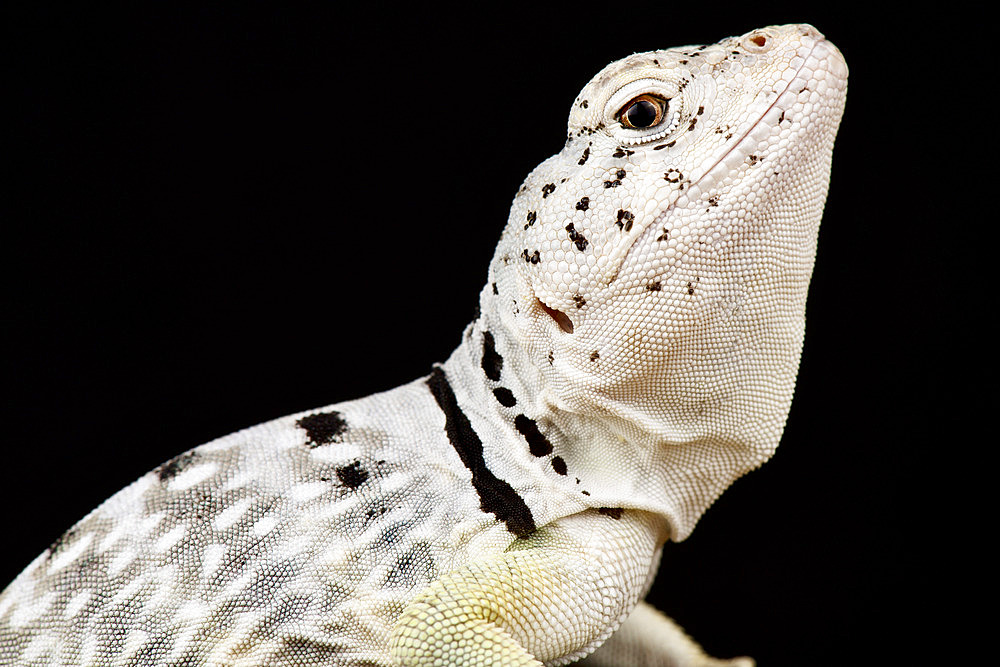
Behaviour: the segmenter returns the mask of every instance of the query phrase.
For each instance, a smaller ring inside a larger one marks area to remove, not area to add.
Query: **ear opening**
[[[551,308],[540,300],[536,298],[537,303],[541,309],[545,311],[558,325],[563,332],[572,334],[574,330],[574,326],[572,321],[569,316],[561,311]]]

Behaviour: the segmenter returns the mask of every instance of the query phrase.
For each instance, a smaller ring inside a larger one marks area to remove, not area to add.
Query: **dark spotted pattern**
[[[341,483],[345,486],[351,489],[355,489],[362,485],[369,477],[369,473],[361,465],[361,461],[354,461],[353,463],[336,468],[336,474]]]
[[[617,187],[622,184],[622,182],[628,173],[623,169],[618,169],[615,173],[615,178],[612,180],[606,180],[602,183],[605,189]]]
[[[620,209],[617,214],[616,225],[622,230],[627,232],[631,230],[635,217],[635,215],[629,211]]]
[[[569,235],[570,240],[572,240],[578,250],[583,251],[587,248],[589,243],[585,236],[575,229],[574,223],[569,223],[565,228]],[[578,203],[577,207],[579,210],[580,206]]]
[[[313,448],[323,445],[342,441],[340,436],[348,429],[348,424],[343,418],[340,412],[334,410],[328,412],[318,413],[301,418],[296,422],[296,426],[306,431],[309,447]]]
[[[73,541],[77,534],[76,528],[72,528],[55,540],[48,548],[48,557],[50,558],[58,553],[63,548],[66,543]]]
[[[515,419],[515,427],[525,438],[529,446],[529,450],[532,455],[538,457],[545,456],[552,453],[553,447],[546,437],[539,430],[536,422],[523,414],[519,414]]]
[[[516,399],[511,391],[504,387],[498,387],[493,390],[493,395],[500,404],[505,407],[513,407],[517,403]]]
[[[558,456],[554,456],[551,460],[551,465],[553,469],[557,474],[565,476],[567,473],[567,466],[565,461],[562,457]]]
[[[503,357],[497,352],[493,335],[488,331],[483,331],[483,352],[481,366],[488,379],[495,381],[500,381],[503,364]]]
[[[156,470],[158,477],[161,482],[166,482],[182,472],[189,467],[197,457],[196,452],[187,452],[171,459],[157,468]]]

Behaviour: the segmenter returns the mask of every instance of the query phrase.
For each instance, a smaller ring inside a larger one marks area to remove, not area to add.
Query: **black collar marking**
[[[536,528],[530,509],[510,484],[496,477],[486,466],[483,453],[483,444],[470,422],[457,403],[455,395],[441,367],[435,367],[427,381],[427,385],[446,418],[445,429],[450,442],[460,457],[463,463],[472,472],[472,483],[479,496],[482,510],[493,514],[507,525],[508,530],[519,538],[533,533]]]

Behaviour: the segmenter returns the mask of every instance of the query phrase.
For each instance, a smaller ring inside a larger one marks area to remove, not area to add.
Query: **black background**
[[[954,319],[955,296],[983,270],[972,262],[955,269],[959,254],[983,241],[937,214],[937,196],[968,181],[931,153],[950,137],[958,109],[934,87],[951,75],[941,50],[968,50],[934,20],[906,26],[898,16],[799,6],[794,11],[703,3],[689,9],[673,4],[400,10],[390,5],[290,9],[258,4],[237,8],[93,10],[80,5],[9,10],[7,25],[19,38],[10,52],[5,106],[14,113],[2,237],[5,410],[0,500],[4,531],[0,580],[8,580],[90,508],[178,452],[251,424],[389,388],[424,374],[455,347],[474,306],[513,194],[530,168],[562,147],[567,110],[579,89],[606,63],[635,51],[709,42],[771,23],[811,21],[842,49],[852,70],[847,108],[834,156],[832,182],[810,297],[807,338],[796,396],[779,454],[725,493],[686,542],[669,546],[652,597],[715,655],[753,654],[761,665],[874,664],[882,654],[897,662],[924,642],[900,630],[912,595],[928,586],[920,554],[905,543],[911,520],[931,532],[940,528],[925,495],[904,490],[939,435],[941,409],[952,407],[956,382],[942,370],[947,357],[971,348],[970,332],[986,326],[988,301]],[[963,412],[986,407],[985,393],[961,400]]]

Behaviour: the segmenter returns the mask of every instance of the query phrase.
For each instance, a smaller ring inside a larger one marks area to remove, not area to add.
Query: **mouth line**
[[[776,96],[774,100],[757,118],[736,141],[731,144],[698,178],[688,184],[687,190],[697,187],[722,163],[741,147],[750,135],[759,127],[761,123],[789,91],[793,83],[798,80],[809,59],[820,45],[827,41],[821,38],[814,44],[793,76]],[[615,263],[613,271],[609,273],[604,283],[607,287],[615,281],[636,244],[643,238],[649,229],[657,226],[676,204],[682,193],[678,190],[662,210],[647,224],[640,228],[634,240],[623,254],[620,261]]]
[[[777,95],[774,100],[758,117],[742,136],[724,153],[695,181],[691,183],[689,187],[698,186],[717,166],[728,158],[732,153],[736,151],[761,123],[786,94],[797,79],[815,50],[825,40],[819,39],[812,47],[793,77]],[[668,210],[676,201],[676,198],[664,211]],[[658,220],[663,212],[656,216]]]

